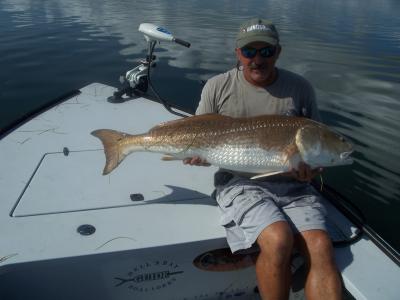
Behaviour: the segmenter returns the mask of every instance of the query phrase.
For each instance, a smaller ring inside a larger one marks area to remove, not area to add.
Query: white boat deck
[[[255,285],[254,271],[250,268],[223,273],[198,270],[192,263],[197,256],[208,251],[226,247],[224,230],[219,224],[218,210],[214,201],[208,196],[212,193],[214,167],[189,167],[178,161],[163,162],[158,154],[140,153],[130,155],[111,175],[101,175],[105,160],[100,141],[89,134],[93,130],[107,128],[132,133],[142,133],[158,123],[176,118],[157,103],[141,98],[114,105],[105,100],[116,89],[100,84],[91,84],[81,90],[81,94],[71,98],[24,124],[0,140],[0,285],[0,297],[13,295],[12,299],[24,299],[25,292],[17,288],[21,283],[31,288],[26,295],[41,294],[43,299],[54,299],[52,288],[63,286],[65,291],[61,299],[90,297],[100,299],[122,299],[130,295],[140,299],[221,299],[228,295],[249,295]],[[400,292],[400,269],[369,240],[364,237],[352,245],[336,249],[336,256],[346,287],[356,299],[398,299]],[[333,207],[329,205],[331,218],[330,229],[334,239],[350,239],[358,230]],[[140,275],[157,273],[163,263],[169,266],[168,276],[161,285],[135,279],[135,284],[118,284],[118,278],[124,276],[132,281]],[[76,230],[83,224],[92,225],[96,232],[90,235],[82,235]],[[55,269],[57,275],[80,287],[81,291],[59,282],[54,276]],[[81,276],[62,274],[70,272],[82,272]],[[196,287],[188,288],[196,280]],[[171,267],[181,271],[174,273]],[[102,285],[94,291],[93,286]]]
[[[13,215],[0,218],[3,240],[8,242],[1,246],[2,253],[19,252],[11,261],[18,262],[90,254],[94,251],[116,251],[217,238],[223,236],[223,230],[218,225],[218,214],[209,196],[212,191],[212,175],[216,168],[195,168],[186,166],[179,162],[160,162],[160,155],[148,153],[139,153],[132,155],[111,174],[107,176],[101,175],[105,160],[101,144],[89,132],[101,128],[110,128],[123,131],[141,133],[163,120],[169,120],[174,117],[157,103],[142,99],[138,99],[120,104],[112,104],[97,95],[112,95],[113,88],[95,84],[81,90],[81,94],[41,115],[5,137],[0,145],[1,159],[1,212]],[[80,224],[92,224],[97,230],[93,236],[83,237],[75,231]],[[131,201],[130,194],[142,194],[145,201]],[[207,227],[192,229],[190,225],[197,220]],[[106,247],[96,250],[101,245],[113,239]],[[69,149],[69,155],[64,155],[63,148]],[[17,247],[28,244],[31,247]]]

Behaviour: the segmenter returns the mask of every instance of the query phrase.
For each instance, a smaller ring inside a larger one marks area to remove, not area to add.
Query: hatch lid
[[[212,191],[212,182],[210,182],[210,168],[192,168],[183,165],[181,161],[169,162],[161,162],[159,154],[151,153],[136,153],[126,158],[124,162],[110,174],[106,176],[101,175],[105,160],[103,150],[86,150],[84,151],[70,151],[44,154],[37,167],[18,199],[10,216],[19,217],[52,214],[140,205],[208,198]]]

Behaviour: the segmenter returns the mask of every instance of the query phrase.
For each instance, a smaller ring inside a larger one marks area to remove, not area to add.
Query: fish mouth
[[[353,153],[353,149],[352,151],[348,151],[344,152],[341,153],[340,156],[341,161],[347,164],[351,164],[353,163],[353,159],[350,157],[349,156]]]

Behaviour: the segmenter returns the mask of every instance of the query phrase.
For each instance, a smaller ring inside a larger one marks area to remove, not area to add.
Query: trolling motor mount
[[[113,96],[109,97],[107,101],[114,103],[119,103],[124,102],[123,96],[125,95],[130,98],[134,96],[142,96],[147,92],[148,88],[148,70],[149,66],[154,67],[156,66],[155,59],[157,57],[153,55],[151,59],[148,56],[144,59],[139,60],[139,65],[132,69],[126,72],[126,74],[120,76],[119,80],[121,84],[117,91],[114,92]]]

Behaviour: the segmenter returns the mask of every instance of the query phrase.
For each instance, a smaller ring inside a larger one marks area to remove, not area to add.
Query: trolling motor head
[[[142,95],[146,93],[149,85],[160,101],[162,103],[167,107],[166,103],[155,91],[151,84],[150,75],[150,68],[155,66],[154,60],[157,58],[153,54],[154,49],[156,44],[162,41],[173,42],[189,48],[190,47],[190,43],[174,37],[167,29],[150,23],[141,23],[138,30],[143,33],[145,38],[148,43],[148,54],[145,60],[140,60],[140,64],[133,69],[126,72],[125,76],[121,75],[120,80],[122,87],[118,88],[118,91],[114,92],[114,95],[108,98],[108,102],[117,103],[126,101],[121,97],[125,94],[129,97],[136,95]]]
[[[162,27],[149,23],[141,23],[138,30],[144,34],[145,39],[149,42],[154,42],[152,41],[159,42],[161,41],[174,42],[189,48],[190,47],[190,43],[174,37],[168,30]]]

